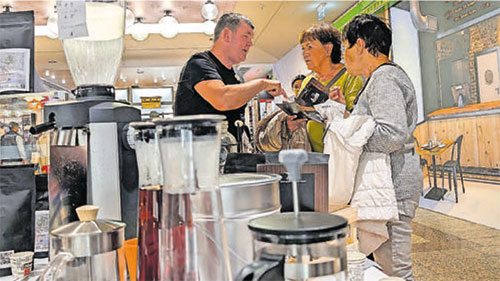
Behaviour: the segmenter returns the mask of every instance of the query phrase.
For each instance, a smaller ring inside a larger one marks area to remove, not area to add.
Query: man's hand
[[[329,95],[330,99],[331,99],[337,102],[344,104],[346,104],[345,98],[340,88],[341,87],[335,86],[330,90]]]
[[[292,116],[287,116],[287,126],[290,131],[293,132],[300,128],[300,126],[306,122],[308,120],[304,118],[302,119],[294,119],[298,116],[294,115],[290,115]]]
[[[282,95],[285,97],[287,97],[286,93],[284,91],[281,86],[281,82],[280,82],[276,80],[263,79],[263,82],[265,86],[264,90],[274,97]]]

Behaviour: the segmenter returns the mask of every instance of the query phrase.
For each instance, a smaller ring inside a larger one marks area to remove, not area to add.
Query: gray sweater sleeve
[[[366,151],[389,153],[402,149],[408,137],[407,117],[404,94],[402,89],[398,82],[397,75],[388,71],[381,70],[375,73],[364,92],[369,105],[369,108],[376,123],[375,130],[372,136],[368,141],[365,147]]]

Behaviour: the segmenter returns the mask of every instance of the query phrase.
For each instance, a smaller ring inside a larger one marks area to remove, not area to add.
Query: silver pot
[[[245,265],[253,261],[252,235],[247,225],[250,220],[280,212],[279,187],[280,175],[243,173],[240,174],[227,174],[220,177],[220,186],[224,217],[224,223],[227,235],[227,241],[229,249],[231,268],[233,279]],[[207,259],[199,259],[199,273],[203,280],[217,280],[221,273],[217,273],[212,260],[210,264],[200,264]],[[207,236],[197,235],[197,249],[199,253],[209,253],[215,251],[210,239],[201,238]],[[216,230],[212,221],[197,221],[198,229],[202,229],[206,232],[211,233]],[[208,202],[209,198],[204,196],[210,196],[210,194],[203,194],[199,202]]]

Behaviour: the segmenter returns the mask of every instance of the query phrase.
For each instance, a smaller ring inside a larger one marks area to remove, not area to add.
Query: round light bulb
[[[149,34],[146,30],[144,24],[140,23],[142,22],[137,22],[131,27],[132,29],[131,35],[135,40],[139,41],[143,41],[147,39],[149,35]]]
[[[140,81],[136,78],[134,82],[136,84],[140,83],[138,82]]]
[[[166,15],[159,20],[160,30],[160,34],[164,37],[169,39],[175,37],[178,33],[179,29],[178,26],[178,22],[173,16],[167,15]]]
[[[155,85],[156,84],[158,83],[158,79],[155,77],[153,81]]]
[[[64,79],[62,79],[61,82],[62,84],[66,84],[66,80]]]
[[[216,24],[214,21],[208,20],[203,23],[203,32],[207,35],[213,35]]]
[[[216,5],[210,1],[207,1],[202,7],[201,12],[202,16],[207,20],[213,20],[217,17],[218,11],[218,9]]]
[[[48,70],[45,71],[45,76],[48,77],[50,76],[50,71]]]

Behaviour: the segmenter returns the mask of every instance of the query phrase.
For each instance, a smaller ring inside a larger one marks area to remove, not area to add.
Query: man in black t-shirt
[[[264,89],[274,96],[284,94],[279,81],[264,79],[258,79],[243,83],[239,80],[232,66],[245,60],[252,43],[254,26],[248,18],[243,15],[235,13],[222,14],[214,30],[214,44],[211,50],[194,54],[184,66],[180,76],[174,106],[174,115],[207,114],[224,114],[228,120],[229,132],[236,136],[235,120],[241,120],[247,102]]]

